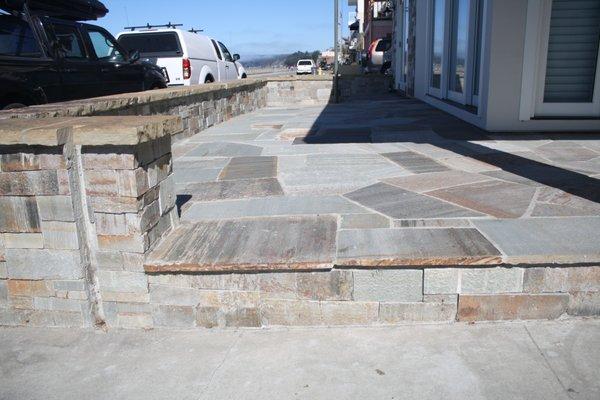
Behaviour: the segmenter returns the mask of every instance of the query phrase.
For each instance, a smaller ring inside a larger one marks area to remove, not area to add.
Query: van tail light
[[[186,80],[191,78],[191,64],[189,59],[183,59],[183,63],[182,61],[183,67],[183,78],[186,79]]]

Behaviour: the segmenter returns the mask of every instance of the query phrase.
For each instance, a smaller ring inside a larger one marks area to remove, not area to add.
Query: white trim
[[[524,60],[521,95],[520,113],[519,120],[526,121],[534,117],[535,113],[537,86],[537,65],[541,55],[541,38],[542,12],[545,0],[528,0],[526,26],[524,53]]]

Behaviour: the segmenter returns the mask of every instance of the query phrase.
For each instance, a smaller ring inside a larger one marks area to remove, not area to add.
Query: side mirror
[[[138,50],[134,50],[129,53],[129,61],[130,63],[134,63],[138,61],[140,58],[140,54]]]
[[[234,54],[233,57],[234,62],[240,60],[240,55],[238,54]]]

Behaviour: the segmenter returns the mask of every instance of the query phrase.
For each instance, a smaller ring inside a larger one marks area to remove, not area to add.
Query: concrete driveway
[[[391,328],[343,328],[200,331],[114,331],[106,332],[59,329],[0,329],[0,399],[88,400],[217,399],[271,400],[292,399],[470,399],[584,399],[597,400],[600,396],[600,319],[494,324],[414,325]]]

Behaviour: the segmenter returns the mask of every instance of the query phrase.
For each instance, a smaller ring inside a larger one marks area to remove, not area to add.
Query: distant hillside
[[[308,52],[303,52],[299,51],[291,54],[269,55],[261,55],[247,56],[243,62],[245,66],[255,68],[274,67],[295,66],[300,59],[312,59],[316,62],[321,53],[320,51]]]

